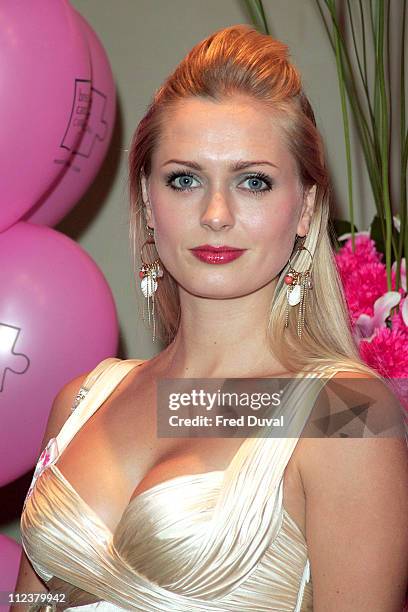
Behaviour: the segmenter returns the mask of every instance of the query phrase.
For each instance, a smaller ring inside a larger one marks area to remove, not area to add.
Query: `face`
[[[307,234],[313,210],[314,190],[304,197],[296,171],[295,162],[288,150],[276,120],[266,107],[245,98],[235,97],[219,104],[198,98],[186,100],[165,120],[159,143],[153,155],[151,173],[147,180],[142,176],[142,190],[148,225],[153,227],[157,251],[164,266],[182,288],[195,295],[211,298],[228,298],[246,295],[276,281],[276,277],[287,262],[292,251],[296,233],[301,236]],[[201,245],[224,245],[244,250],[239,257],[222,264],[196,258],[191,249]]]

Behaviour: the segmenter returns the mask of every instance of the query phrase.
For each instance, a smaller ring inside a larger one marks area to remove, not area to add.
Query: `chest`
[[[111,396],[82,427],[70,442],[58,460],[58,468],[82,498],[101,518],[113,532],[130,501],[142,493],[163,482],[182,475],[190,475],[214,471],[225,471],[243,443],[244,438],[157,438],[157,425],[154,390],[151,385],[148,390],[138,393],[137,408],[136,412],[134,396]],[[283,491],[283,506],[305,535],[305,499],[298,464],[298,455],[295,448],[284,472]]]

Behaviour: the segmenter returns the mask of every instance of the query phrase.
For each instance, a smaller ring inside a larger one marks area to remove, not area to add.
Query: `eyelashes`
[[[188,177],[195,180],[198,180],[193,173],[187,170],[183,171],[173,171],[166,175],[165,181],[165,185],[176,191],[192,191],[196,188],[187,185],[181,187],[171,184],[177,179],[183,177]],[[269,176],[262,172],[252,172],[242,182],[255,179],[263,182],[266,184],[266,188],[260,190],[258,189],[244,189],[248,191],[257,196],[264,194],[272,190],[273,182]]]
[[[195,176],[189,171],[173,171],[167,175],[166,178],[166,186],[168,186],[173,189],[177,191],[191,191],[194,189],[188,186],[180,187],[171,184],[174,180],[181,177],[185,177],[187,176],[195,180]]]

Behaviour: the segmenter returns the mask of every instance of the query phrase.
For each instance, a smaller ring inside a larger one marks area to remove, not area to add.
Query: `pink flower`
[[[360,265],[370,263],[380,263],[382,259],[383,255],[376,250],[375,241],[370,238],[369,235],[360,235],[355,236],[355,249],[353,252],[351,239],[347,240],[345,244],[341,247],[336,255],[336,259],[339,266],[344,274],[351,272],[358,268]]]
[[[408,292],[407,291],[407,287],[406,266],[406,262],[405,258],[402,258],[401,261],[400,272],[401,282],[401,286],[399,290],[400,291],[404,293]],[[398,262],[394,261],[391,268],[392,272],[392,288],[395,289],[396,283],[396,265],[397,263]]]
[[[376,316],[375,307],[376,302],[388,292],[386,265],[382,262],[383,254],[376,251],[374,240],[364,233],[356,235],[355,242],[355,248],[353,252],[351,239],[350,238],[334,257],[342,282],[350,316],[352,326],[359,320],[366,328],[366,322]],[[401,297],[406,297],[406,283],[405,260],[401,261],[401,277],[402,285],[398,291]],[[391,271],[392,288],[395,292],[396,280],[396,265],[393,265]],[[364,335],[371,335],[373,330],[368,334],[367,330],[361,330]],[[372,328],[377,325],[374,321]]]
[[[396,262],[391,269],[391,280],[392,290],[388,290],[386,267],[382,260],[383,254],[376,251],[374,240],[370,238],[368,233],[359,233],[355,240],[355,248],[353,252],[351,237],[334,257],[341,278],[348,307],[352,329],[362,360],[385,377],[392,378],[401,402],[408,411],[408,391],[407,387],[408,371],[408,302],[405,258],[401,262],[401,286],[396,292]],[[399,311],[391,316],[391,310],[398,305]]]
[[[349,261],[343,269],[341,260],[339,270],[344,289],[346,300],[353,324],[360,314],[364,313],[370,316],[374,315],[374,302],[387,291],[387,285],[386,272],[384,264],[377,262],[373,262],[367,263],[361,262],[354,268]]]
[[[365,340],[361,340],[359,344],[359,350],[362,360],[382,375],[387,378],[393,379],[393,384],[394,390],[402,406],[408,411],[408,389],[407,385],[408,373],[408,326],[404,329],[392,329],[384,327],[377,330],[371,341]]]
[[[400,302],[398,312],[391,316],[392,329],[399,330],[403,332],[408,332],[408,296],[405,296]]]
[[[374,315],[371,317],[364,313],[360,314],[355,323],[354,333],[357,339],[364,338],[370,340],[377,328],[386,327],[386,320],[390,315],[391,309],[395,307],[400,302],[401,296],[399,292],[393,291],[389,291],[377,299],[374,304]]]
[[[384,376],[392,378],[408,378],[408,327],[404,330],[400,329],[391,329],[387,327],[377,329],[371,341],[361,340],[359,344],[360,355],[365,362]]]

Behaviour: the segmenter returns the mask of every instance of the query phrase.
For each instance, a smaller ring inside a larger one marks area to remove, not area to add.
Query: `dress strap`
[[[246,576],[250,573],[277,536],[283,520],[283,476],[285,469],[310,415],[319,393],[328,381],[320,371],[292,378],[285,388],[278,412],[283,416],[284,428],[280,431],[267,422],[243,442],[224,473],[219,494],[212,512],[212,518],[206,530],[206,536],[185,567],[185,574],[176,584],[177,589],[187,589],[196,597],[200,597],[211,584],[211,595],[221,598],[238,586]],[[270,409],[265,411],[262,416],[276,418],[276,407],[271,404]],[[215,576],[214,567],[225,567],[225,571]],[[303,583],[308,581],[308,564],[304,570]],[[329,374],[330,379],[337,372],[335,367]],[[235,573],[231,568],[240,568]]]
[[[65,422],[61,429],[56,437],[59,456],[71,440],[86,422],[105,401],[128,373],[136,367],[142,364],[144,360],[133,359],[123,360],[116,358],[107,358],[96,366],[87,377],[82,388],[85,392],[81,400],[78,401],[74,410]]]
[[[72,408],[72,412],[77,408],[79,404],[85,397],[92,386],[107,367],[114,363],[121,360],[114,357],[110,357],[105,359],[96,366],[88,375],[85,379],[75,398]]]
[[[76,434],[95,411],[100,407],[130,370],[140,365],[145,360],[121,360],[117,358],[108,358],[99,363],[86,378],[82,388],[85,392],[81,400],[77,404],[77,409],[71,413],[56,436],[50,439],[38,458],[32,480],[24,501],[23,510],[40,474],[51,463],[55,463],[61,455],[63,451]]]

